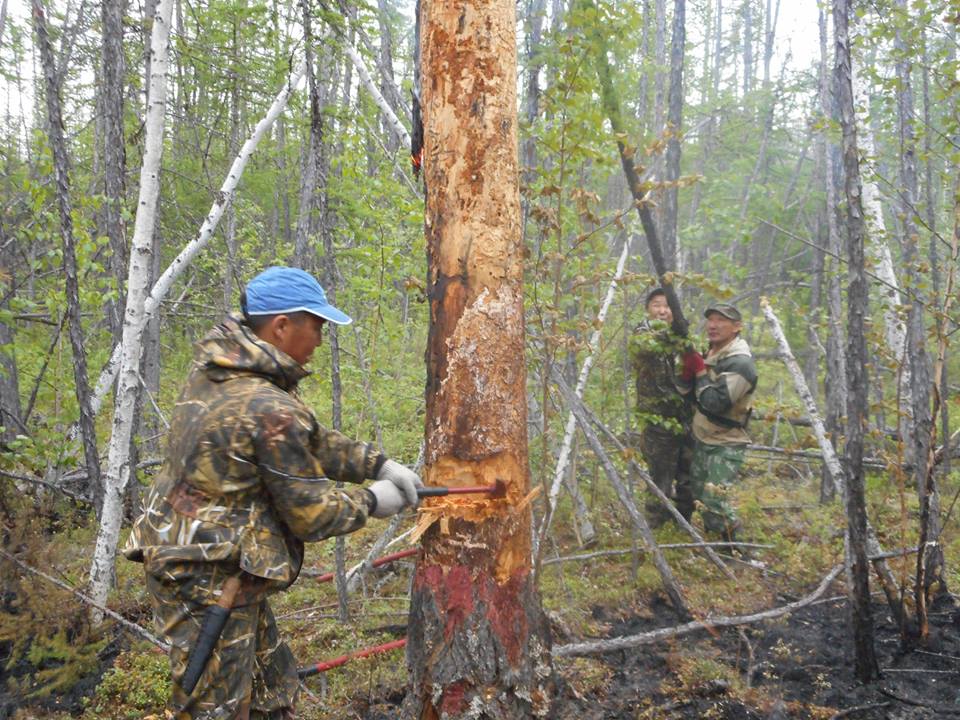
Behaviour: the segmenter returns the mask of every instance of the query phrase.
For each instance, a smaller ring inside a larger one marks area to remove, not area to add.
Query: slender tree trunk
[[[921,517],[928,525],[921,529],[915,599],[918,624],[923,642],[927,633],[927,589],[932,582],[940,586],[940,570],[943,564],[942,548],[938,541],[928,548],[927,540],[939,537],[939,521],[930,510],[933,475],[931,468],[931,443],[935,436],[931,406],[931,366],[926,350],[926,330],[923,310],[929,299],[921,286],[921,277],[918,271],[920,239],[916,219],[919,198],[913,118],[915,110],[913,97],[911,49],[907,47],[901,23],[910,21],[906,1],[897,0],[899,20],[896,27],[894,45],[896,73],[898,82],[897,95],[899,150],[899,193],[902,236],[901,241],[902,260],[907,282],[915,297],[907,314],[907,356],[910,373],[911,410],[908,427],[913,463],[913,477],[920,501]],[[932,578],[925,576],[928,569],[938,575]]]
[[[116,290],[116,300],[107,303],[107,314],[114,342],[119,341],[122,329],[124,286],[127,266],[126,232],[122,214],[125,197],[125,144],[123,126],[123,95],[125,76],[122,23],[126,0],[104,0],[101,4],[102,44],[100,76],[98,85],[102,133],[102,155],[105,202],[102,210],[103,232],[108,237],[111,253],[110,268]]]
[[[5,451],[12,440],[19,434],[29,435],[26,427],[20,398],[19,375],[16,359],[15,326],[4,322],[0,322],[0,425],[3,429],[0,433],[0,450]],[[4,219],[0,218],[0,265],[7,273],[0,291],[6,297],[12,299],[16,280],[14,274],[16,249],[17,245],[15,239],[8,236],[3,224]],[[5,311],[10,311],[9,299],[1,305]]]
[[[61,232],[63,240],[63,267],[65,279],[67,324],[73,357],[75,389],[80,412],[80,427],[89,487],[93,496],[95,508],[100,511],[104,497],[100,474],[100,465],[93,416],[82,325],[77,263],[70,194],[69,165],[60,100],[60,89],[53,51],[49,37],[44,10],[39,0],[32,0],[33,21],[42,63],[49,138],[54,162],[54,174]]]
[[[868,683],[879,676],[879,667],[875,653],[873,619],[870,594],[867,554],[867,520],[865,500],[863,457],[864,431],[868,417],[869,379],[867,371],[868,358],[864,324],[868,315],[868,291],[864,253],[864,221],[861,203],[861,189],[850,59],[850,42],[848,28],[851,0],[834,0],[833,11],[836,56],[835,79],[842,132],[848,269],[848,349],[847,378],[849,391],[846,450],[845,455],[847,479],[845,498],[851,560],[852,600],[851,605],[855,652],[855,672],[861,682]]]
[[[842,296],[840,284],[838,262],[831,257],[826,259],[827,299],[828,330],[826,348],[826,371],[824,379],[824,389],[826,401],[826,426],[835,447],[840,447],[840,437],[842,433],[842,420],[847,411],[846,355],[842,321]],[[825,213],[829,254],[838,258],[841,251],[837,190],[839,183],[836,146],[824,132],[820,144],[821,160],[825,173],[824,177],[826,201]],[[824,118],[833,118],[835,114],[831,90],[831,76],[828,71],[827,36],[827,22],[825,12],[820,12],[821,67],[820,88],[821,110]],[[824,474],[821,490],[821,500],[826,501],[833,499],[832,485]]]
[[[744,0],[743,7],[743,65],[744,63],[742,91],[745,99],[752,89],[753,71],[754,62],[753,57],[753,21],[752,4],[753,0]]]
[[[389,18],[392,8],[388,0],[378,0],[378,11],[377,15],[380,39],[379,54],[379,66],[381,70],[382,78],[380,87],[381,92],[390,104],[395,113],[399,115],[401,111],[400,107],[391,101],[393,97],[392,90],[395,86],[393,70],[393,41]],[[401,144],[402,138],[393,128],[387,118],[381,114],[381,127],[386,137],[385,146],[389,154],[393,154]]]
[[[156,8],[151,37],[151,74],[149,78],[149,104],[147,109],[144,161],[141,169],[140,186],[131,252],[120,367],[106,477],[103,510],[90,572],[90,595],[98,605],[104,605],[114,576],[114,564],[120,526],[124,492],[131,473],[129,453],[138,390],[143,331],[146,323],[145,304],[149,289],[152,240],[158,202],[167,90],[167,71],[172,0],[160,0]],[[103,615],[95,610],[94,621],[99,622]]]
[[[431,321],[427,353],[426,481],[427,485],[507,484],[506,499],[490,500],[471,512],[451,503],[442,520],[423,534],[423,549],[413,581],[407,653],[411,685],[402,711],[406,718],[492,717],[521,719],[547,714],[553,693],[549,632],[530,570],[531,515],[528,505],[517,507],[529,491],[524,358],[523,267],[518,186],[515,11],[515,0],[455,4],[437,0],[421,0],[424,154],[428,282]]]
[[[232,24],[230,73],[230,126],[228,146],[229,157],[234,157],[239,149],[241,114],[241,102],[239,72],[241,52],[240,41],[240,30],[241,16],[245,3],[240,3],[229,10],[232,14]],[[223,308],[226,313],[233,305],[234,286],[233,281],[237,271],[236,244],[236,210],[234,204],[230,203],[226,210],[227,217],[224,235],[227,255],[223,279]]]
[[[678,212],[678,188],[676,184],[680,175],[683,99],[684,95],[683,68],[686,36],[685,27],[685,0],[675,0],[671,44],[668,125],[669,138],[667,143],[665,180],[668,184],[665,195],[662,239],[664,257],[668,268],[674,270],[679,267]]]

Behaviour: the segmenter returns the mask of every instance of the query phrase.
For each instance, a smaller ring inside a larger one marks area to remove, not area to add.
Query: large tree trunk
[[[80,429],[89,486],[99,513],[103,498],[99,456],[97,447],[81,317],[78,276],[69,181],[69,165],[59,93],[60,85],[53,52],[48,33],[44,11],[39,0],[33,0],[32,7],[34,23],[44,76],[44,89],[49,137],[53,158],[57,200],[63,244],[63,265],[65,281],[68,332],[72,349],[76,398],[80,409]]]
[[[173,0],[160,0],[156,8],[151,38],[151,73],[149,79],[149,101],[146,120],[145,149],[131,251],[120,365],[112,434],[109,449],[102,516],[90,572],[91,598],[100,606],[104,606],[114,575],[114,564],[121,520],[124,491],[131,474],[129,450],[134,422],[134,411],[138,394],[143,331],[146,323],[145,304],[150,288],[152,241],[160,190],[159,183],[162,156],[167,87],[167,64]],[[98,623],[102,618],[102,613],[95,610],[93,620]]]
[[[864,254],[864,221],[861,203],[861,188],[851,72],[848,21],[851,10],[851,0],[834,0],[833,9],[836,59],[834,71],[842,132],[848,271],[848,348],[847,379],[848,389],[846,461],[847,480],[845,498],[848,525],[850,572],[852,583],[851,604],[855,651],[855,670],[859,681],[866,683],[880,676],[874,645],[873,614],[871,604],[867,555],[867,523],[863,459],[864,430],[867,421],[869,381],[867,370],[868,357],[865,333],[865,321],[868,315],[868,291]]]
[[[530,569],[531,515],[528,504],[517,507],[529,490],[524,357],[523,268],[518,186],[515,11],[514,0],[453,3],[442,0],[422,0],[420,9],[424,168],[427,190],[425,221],[429,261],[428,284],[431,318],[427,352],[426,481],[429,486],[506,483],[506,499],[449,504],[441,519],[426,531],[413,583],[407,653],[411,685],[403,710],[407,718],[455,718],[469,712],[473,717],[524,718],[547,714],[553,690],[549,632]]]

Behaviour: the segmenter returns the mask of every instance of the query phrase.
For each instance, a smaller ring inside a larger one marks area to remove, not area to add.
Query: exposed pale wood
[[[506,485],[506,498],[460,501],[457,496],[426,501],[436,522],[425,529],[412,586],[407,653],[410,685],[401,713],[412,718],[472,716],[521,719],[548,714],[553,692],[549,633],[531,571],[531,520],[528,452],[523,297],[523,247],[521,238],[517,129],[515,0],[497,0],[481,3],[450,3],[445,0],[420,0],[420,11],[424,181],[430,324],[427,349],[425,484],[429,486]]]

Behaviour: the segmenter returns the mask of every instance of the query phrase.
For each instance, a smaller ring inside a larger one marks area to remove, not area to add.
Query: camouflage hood
[[[252,373],[266,378],[282,389],[288,391],[294,389],[300,380],[309,375],[309,371],[288,355],[271,344],[259,338],[243,321],[239,314],[231,314],[195,345],[195,365],[201,368],[211,382],[223,382],[237,377],[241,374]]]

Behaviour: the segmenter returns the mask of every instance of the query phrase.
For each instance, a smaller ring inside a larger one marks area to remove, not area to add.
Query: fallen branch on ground
[[[574,555],[557,557],[545,560],[541,563],[545,566],[559,563],[580,561],[603,557],[627,555],[633,554],[636,550],[632,549],[614,549]],[[775,546],[768,544],[729,542],[719,542],[659,544],[660,549],[698,549],[706,547],[739,547],[762,548],[771,548]]]
[[[126,619],[114,611],[95,602],[84,594],[76,590],[65,583],[25,563],[3,550],[0,550],[0,555],[24,570],[42,578],[73,595],[88,605],[95,608],[116,621],[122,626],[150,642],[165,652],[169,652],[170,646],[159,639],[144,628]]]
[[[553,648],[554,657],[572,657],[598,654],[628,649],[652,644],[698,631],[721,627],[731,627],[754,623],[782,616],[811,604],[822,596],[843,569],[843,565],[836,565],[811,594],[795,602],[776,608],[749,615],[728,617],[722,616],[689,622],[682,625],[654,630],[646,633],[610,639],[568,644]]]

